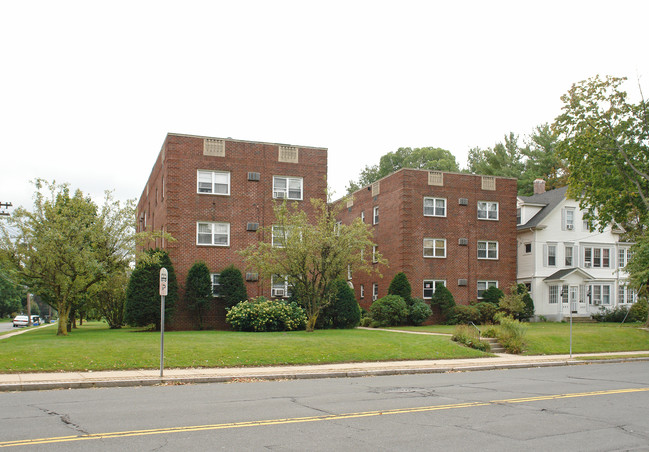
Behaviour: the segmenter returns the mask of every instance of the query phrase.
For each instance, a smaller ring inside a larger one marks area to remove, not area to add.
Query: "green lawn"
[[[481,352],[461,346],[444,337],[405,334],[377,331],[353,330],[321,330],[313,333],[299,332],[277,333],[246,333],[217,331],[165,332],[165,367],[223,367],[304,364],[395,360],[440,359],[489,356]],[[133,329],[109,330],[104,323],[92,322],[76,330],[66,337],[56,337],[54,327],[40,329],[6,339],[0,340],[0,373],[121,369],[145,368],[154,369],[159,367],[159,354],[160,334]]]

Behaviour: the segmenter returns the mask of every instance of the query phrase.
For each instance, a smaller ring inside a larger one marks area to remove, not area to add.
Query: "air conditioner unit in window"
[[[249,272],[247,273],[246,274],[246,281],[257,281],[258,279],[258,273],[253,273]]]
[[[274,192],[274,198],[285,198],[285,192]]]
[[[569,230],[573,230],[574,226],[572,224],[568,224],[567,226],[566,224],[566,229]]]
[[[467,279],[458,279],[458,286],[467,286],[468,282]]]
[[[584,266],[585,268],[589,268],[591,267],[591,263],[589,262],[584,262]]]
[[[272,296],[275,297],[284,297],[285,295],[285,289],[272,289]]]
[[[459,198],[459,205],[468,205],[468,199],[466,198]]]
[[[260,179],[260,173],[256,172],[248,172],[248,180],[251,181],[259,181]]]
[[[598,299],[594,300],[593,301],[593,305],[596,305],[597,306],[601,304],[601,300],[596,300]]]
[[[458,244],[462,246],[467,246],[468,244],[468,239],[466,238],[461,238],[458,240]]]
[[[249,222],[248,224],[247,222],[247,226],[246,230],[249,231],[257,231],[259,227],[259,223],[253,223]]]

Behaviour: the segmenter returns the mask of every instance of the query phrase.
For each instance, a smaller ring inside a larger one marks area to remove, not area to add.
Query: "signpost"
[[[161,299],[161,335],[160,358],[160,377],[163,378],[164,356],[164,334],[165,312],[165,296],[167,296],[168,290],[168,273],[167,269],[163,267],[160,271],[159,292]]]

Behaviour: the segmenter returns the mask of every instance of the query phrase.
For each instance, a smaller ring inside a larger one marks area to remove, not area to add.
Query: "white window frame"
[[[567,267],[574,267],[574,261],[575,263],[574,254],[574,247],[571,243],[570,245],[566,244],[565,246],[564,244],[564,265]]]
[[[284,248],[286,243],[287,237],[284,227],[277,225],[273,225],[272,228],[271,239],[271,243],[272,247],[280,248]]]
[[[378,283],[373,283],[372,290],[372,301],[374,301],[378,300]]]
[[[362,222],[365,223],[365,216],[364,211],[361,211],[361,215],[360,217]]]
[[[618,257],[618,267],[622,269],[626,266],[631,259],[632,257],[632,252],[630,248],[626,247],[621,247],[619,248]]]
[[[496,280],[480,280],[478,281],[477,282],[477,298],[479,299],[483,299],[483,293],[491,287],[495,287],[498,288],[498,281]],[[485,286],[483,287],[485,288],[481,288],[481,285]]]
[[[564,208],[562,218],[563,222],[562,226],[562,230],[575,230],[575,208]]]
[[[273,199],[283,199],[299,201],[303,200],[303,196],[304,186],[302,177],[282,176],[273,176]],[[294,196],[296,195],[291,196],[291,190],[295,191],[295,187],[291,188],[291,183],[296,183],[294,182],[299,182],[299,197]],[[284,180],[284,187],[278,187],[278,180]]]
[[[499,217],[499,203],[494,201],[478,201],[477,206],[477,217],[479,220],[498,221]],[[495,212],[495,215],[492,214]],[[492,208],[495,207],[495,209]]]
[[[477,258],[481,260],[498,260],[499,252],[499,245],[497,241],[491,241],[481,240],[477,242]],[[485,245],[484,246],[484,250],[481,250],[481,244]],[[481,256],[481,251],[483,252]]]
[[[548,267],[556,267],[557,265],[557,248],[558,250],[557,244],[547,244],[547,250],[546,263]],[[551,263],[551,257],[555,260]]]
[[[550,285],[549,288],[549,296],[548,303],[551,304],[558,304],[559,300],[559,286],[557,285]]]
[[[374,206],[373,209],[373,223],[371,224],[375,225],[379,223],[379,206]]]
[[[365,295],[364,285],[362,283],[360,286],[360,298],[363,299]]]
[[[425,197],[423,199],[423,215],[426,217],[447,217],[447,198]],[[432,206],[427,206],[427,201],[432,201]],[[432,213],[427,213],[427,209],[430,211],[432,208]],[[437,203],[442,203],[441,207]],[[441,209],[441,214],[439,211]]]
[[[372,263],[376,263],[378,262],[378,258],[377,258],[376,254],[378,250],[378,245],[373,245],[372,250]]]
[[[230,246],[230,224],[223,222],[197,222],[196,231],[196,244],[199,246],[216,246],[225,247]],[[200,236],[210,233],[211,239],[211,243],[200,243]],[[225,243],[221,243],[215,242],[216,236],[225,236],[226,240]],[[216,226],[225,226],[225,232],[215,232]],[[207,231],[201,232],[200,230],[202,225],[204,226],[208,225],[210,230],[208,233]]]
[[[589,291],[591,295],[589,300],[591,305],[596,305],[611,306],[611,285],[604,283],[599,283],[595,284],[589,284]]]
[[[446,280],[439,280],[432,279],[428,280],[424,280],[423,283],[423,287],[422,298],[426,300],[431,299],[435,292],[437,285],[441,283],[442,285],[446,286]],[[426,296],[427,292],[430,292],[430,296]],[[429,287],[426,286],[429,285]]]
[[[288,282],[288,277],[284,275],[271,275],[271,298],[287,298],[291,297],[290,286]],[[275,296],[276,290],[283,290],[283,296]],[[276,281],[276,279],[282,279],[282,281]]]
[[[220,196],[230,196],[230,172],[226,171],[206,170],[197,170],[197,194],[206,194]],[[207,182],[201,182],[201,175],[210,179],[210,189],[201,189],[201,183],[205,184]],[[218,183],[218,185],[223,185],[227,188],[225,193],[215,192],[215,187]],[[217,182],[217,176],[225,176],[227,182]]]
[[[585,246],[584,248],[583,246],[584,252],[583,260],[585,268],[612,268],[611,262],[613,254],[610,247]],[[605,260],[607,260],[607,265],[604,265]]]
[[[211,286],[211,292],[213,297],[219,297],[220,293],[220,273],[212,273],[210,274]]]
[[[618,290],[618,304],[634,304],[637,300],[637,294],[635,290],[631,288],[628,284],[624,283],[620,283]]]
[[[436,238],[423,238],[423,258],[446,258],[446,239]],[[438,250],[442,250],[443,255],[438,255]],[[427,250],[431,250],[433,252],[427,255]],[[439,247],[439,243],[443,245],[442,247]]]

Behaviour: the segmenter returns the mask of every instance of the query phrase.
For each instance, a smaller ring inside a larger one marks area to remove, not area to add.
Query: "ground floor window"
[[[375,283],[373,285],[373,290],[372,301],[376,301],[378,298],[378,285],[379,284]]]
[[[634,303],[637,299],[637,295],[635,290],[625,284],[620,284],[619,288],[618,297],[618,304],[627,304]]]
[[[555,285],[551,285],[550,287],[549,285],[549,304],[556,304],[558,303],[559,293],[559,286]]]
[[[611,286],[607,284],[592,284],[589,289],[590,297],[590,304],[595,305],[610,305]]]
[[[483,297],[484,292],[491,287],[498,287],[498,281],[478,281],[477,284],[477,295],[478,299],[482,299]]]
[[[432,297],[438,284],[445,286],[447,282],[444,280],[423,280],[423,299],[432,299]]]
[[[214,273],[209,276],[211,276],[212,288],[212,294],[214,297],[218,297],[220,293],[220,284],[219,280],[220,278],[220,274],[218,273]]]

